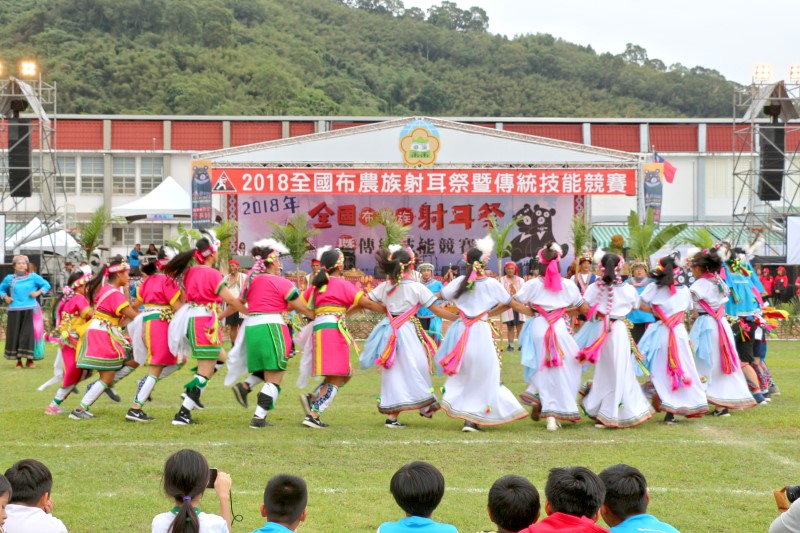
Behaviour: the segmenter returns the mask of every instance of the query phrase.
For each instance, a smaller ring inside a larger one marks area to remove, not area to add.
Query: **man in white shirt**
[[[29,532],[46,533],[67,533],[67,529],[62,521],[52,516],[53,503],[50,497],[52,485],[52,475],[48,468],[40,462],[32,459],[25,459],[16,463],[6,471],[5,475],[12,487],[12,494],[10,502],[6,507],[7,517],[4,527],[6,533],[25,533]]]

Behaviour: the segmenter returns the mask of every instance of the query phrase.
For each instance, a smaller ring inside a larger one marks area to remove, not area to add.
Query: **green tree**
[[[629,235],[628,244],[629,253],[635,260],[644,262],[649,265],[651,256],[683,232],[689,226],[685,224],[680,224],[661,226],[657,226],[654,221],[654,214],[652,209],[648,208],[645,220],[640,222],[637,213],[632,210],[629,215],[628,220]]]
[[[495,245],[495,253],[497,257],[497,273],[499,277],[503,274],[502,263],[502,257],[511,257],[511,240],[507,239],[510,232],[523,217],[514,217],[506,224],[501,226],[499,220],[493,215],[489,215],[489,234],[493,238]]]

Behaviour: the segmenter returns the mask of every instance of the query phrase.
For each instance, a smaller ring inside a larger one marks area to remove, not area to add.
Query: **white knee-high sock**
[[[158,376],[159,381],[164,379],[176,371],[180,369],[180,366],[176,364],[172,364],[174,365],[169,365],[164,367],[159,377]]]
[[[128,366],[124,366],[115,372],[114,383],[116,383],[122,379],[127,376],[135,370],[134,367]]]
[[[76,385],[70,385],[68,386],[59,388],[54,397],[53,402],[59,405],[65,400],[72,391]]]
[[[141,407],[146,402],[154,388],[159,379],[149,374],[144,378],[144,382],[138,392],[135,398],[134,402]]]
[[[326,392],[323,394],[321,394],[313,404],[311,409],[321,414],[331,405],[338,391],[338,387],[328,383]]]
[[[253,390],[256,386],[264,381],[261,377],[251,374],[243,381],[249,386],[250,390]]]
[[[266,417],[268,410],[272,409],[278,398],[279,394],[279,387],[273,383],[265,382],[261,390],[261,394],[263,394],[270,398],[268,401],[268,407],[261,405],[260,399],[255,411],[255,416],[261,418]]]
[[[81,405],[83,408],[88,410],[90,407],[99,397],[108,386],[103,382],[98,380],[92,384],[87,390],[82,400],[81,401]]]

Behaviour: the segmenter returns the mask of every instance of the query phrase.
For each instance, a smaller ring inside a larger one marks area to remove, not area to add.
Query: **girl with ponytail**
[[[675,415],[698,417],[708,412],[708,402],[696,367],[688,333],[684,324],[685,313],[692,309],[692,299],[688,288],[678,284],[677,277],[681,269],[680,254],[675,253],[660,258],[658,265],[649,275],[656,281],[647,286],[640,296],[640,308],[644,311],[653,313],[657,320],[646,331],[639,344],[640,351],[645,356],[657,397],[655,404],[659,410],[666,411],[665,423],[672,424],[676,422]]]
[[[716,406],[713,416],[729,416],[729,409],[742,409],[755,406],[756,402],[749,390],[736,350],[734,336],[725,313],[725,303],[729,297],[729,289],[719,275],[723,262],[716,247],[707,250],[689,249],[689,262],[696,281],[691,285],[690,290],[698,316],[692,326],[690,337],[694,345],[698,369],[707,379],[706,395],[709,403]]]
[[[331,405],[341,387],[351,379],[350,350],[352,345],[358,353],[357,345],[346,328],[345,315],[361,307],[385,314],[385,308],[369,299],[351,283],[343,279],[344,255],[338,248],[324,246],[317,251],[317,258],[320,262],[320,270],[304,293],[309,308],[314,314],[314,320],[302,332],[304,352],[298,383],[301,388],[305,386],[309,375],[322,376],[323,380],[311,394],[301,394],[300,398],[307,415],[301,424],[318,430],[328,426],[320,420],[321,414]]]
[[[89,303],[93,306],[95,311],[87,330],[79,346],[77,361],[77,368],[98,371],[100,378],[88,387],[79,407],[71,411],[70,418],[77,420],[94,418],[89,409],[103,392],[114,398],[110,390],[114,383],[131,373],[139,365],[133,360],[130,341],[122,331],[124,323],[135,318],[137,314],[130,305],[123,289],[128,285],[130,267],[121,256],[116,256],[103,266],[99,270],[86,284],[85,292]]]
[[[568,311],[584,313],[588,310],[578,287],[573,281],[561,278],[559,264],[562,254],[561,245],[551,241],[538,251],[539,263],[546,267],[544,276],[527,282],[512,300],[511,307],[532,315],[531,308],[536,317],[526,322],[520,337],[523,364],[526,368],[528,387],[520,397],[533,408],[531,416],[535,421],[545,416],[547,430],[554,431],[559,427],[558,420],[576,422],[581,418],[576,400],[582,368],[577,358],[579,348],[569,331],[564,318]]]
[[[385,306],[387,315],[373,330],[366,342],[360,358],[362,368],[368,368],[375,364],[382,367],[381,378],[381,392],[378,407],[379,412],[386,415],[385,428],[401,428],[406,427],[397,420],[401,411],[418,410],[421,416],[431,418],[440,407],[432,388],[431,374],[437,346],[424,329],[416,315],[420,309],[426,308],[436,315],[449,320],[456,320],[458,316],[436,305],[437,296],[421,283],[413,280],[415,256],[411,249],[398,245],[391,245],[387,248],[380,248],[376,255],[378,265],[387,275],[387,281],[369,293],[369,299]]]
[[[184,426],[195,423],[191,415],[192,410],[205,408],[200,399],[203,390],[215,372],[217,361],[225,361],[226,355],[222,347],[222,337],[219,327],[219,321],[235,310],[246,314],[246,308],[227,288],[223,275],[214,268],[218,258],[219,241],[211,230],[204,230],[204,236],[196,242],[194,249],[178,254],[164,266],[163,273],[182,283],[186,303],[175,314],[169,325],[169,350],[180,358],[190,356],[196,360],[197,369],[193,379],[184,385],[183,401],[171,424]],[[220,307],[223,301],[229,305],[225,313],[220,313]]]
[[[637,380],[636,363],[643,364],[641,355],[632,339],[630,326],[626,318],[631,311],[639,308],[639,294],[633,285],[621,282],[620,272],[625,262],[621,256],[599,250],[595,254],[595,261],[601,265],[602,276],[586,290],[584,297],[595,320],[586,323],[575,337],[583,347],[580,356],[581,360],[595,363],[593,380],[581,403],[586,414],[595,420],[598,428],[626,428],[638,425],[651,418],[654,411],[644,394]]]
[[[88,371],[77,368],[76,347],[84,334],[93,314],[92,308],[85,296],[85,286],[91,277],[80,271],[74,271],[68,278],[67,283],[54,303],[55,315],[55,331],[52,338],[59,347],[59,356],[63,364],[63,373],[60,387],[50,403],[45,410],[45,414],[51,415],[68,414],[60,406],[73,390],[77,383],[89,376]]]
[[[172,278],[163,274],[163,270],[169,262],[178,253],[173,247],[163,247],[157,252],[157,261],[143,262],[140,270],[146,277],[138,288],[136,301],[143,309],[141,320],[141,333],[138,339],[134,339],[134,349],[140,344],[148,362],[148,374],[140,380],[134,399],[126,415],[126,420],[137,422],[147,422],[153,419],[142,410],[144,404],[149,398],[157,383],[179,369],[177,356],[169,349],[169,326],[173,316],[183,304],[182,293],[176,281]],[[129,329],[134,337],[132,324]]]
[[[234,386],[233,391],[237,399],[246,407],[246,398],[253,386],[264,383],[257,395],[257,405],[249,428],[258,429],[272,425],[266,420],[268,412],[274,408],[280,392],[281,384],[293,348],[290,329],[281,315],[291,309],[310,318],[314,318],[294,284],[281,276],[282,266],[280,257],[290,252],[282,243],[272,239],[265,239],[255,243],[252,253],[254,264],[246,279],[241,296],[242,301],[247,303],[248,315],[244,320],[238,340],[229,355],[226,385],[233,382],[247,370],[252,374],[246,380]]]
[[[229,533],[232,529],[232,518],[230,494],[232,483],[231,476],[227,473],[209,469],[208,462],[202,454],[193,450],[185,449],[173,454],[168,458],[164,467],[163,482],[164,492],[173,500],[175,505],[172,510],[155,516],[150,529],[154,533]],[[212,483],[220,503],[220,515],[202,512],[198,506],[209,483]],[[215,475],[215,479],[209,479],[213,471]]]
[[[466,274],[458,277],[442,289],[442,299],[454,302],[459,310],[459,317],[448,330],[437,353],[438,362],[447,376],[441,405],[450,417],[464,419],[463,432],[475,432],[480,430],[479,425],[499,425],[526,417],[527,413],[514,396],[502,383],[500,365],[491,327],[487,320],[489,312],[500,306],[510,305],[512,299],[500,282],[485,275],[485,267],[494,248],[494,242],[490,235],[475,242],[475,246],[464,255],[467,265]]]

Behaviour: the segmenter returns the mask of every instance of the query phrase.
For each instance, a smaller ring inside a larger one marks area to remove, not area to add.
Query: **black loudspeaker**
[[[757,194],[759,199],[763,201],[776,201],[781,199],[783,180],[785,169],[784,153],[785,149],[785,129],[783,124],[772,124],[768,126],[762,126],[760,138],[760,171]]]
[[[32,197],[31,157],[31,119],[13,119],[8,121],[8,154],[10,197]]]

